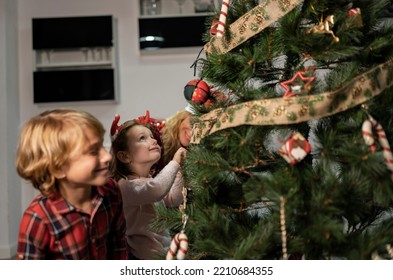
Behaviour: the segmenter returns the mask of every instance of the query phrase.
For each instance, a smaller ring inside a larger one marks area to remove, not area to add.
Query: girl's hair
[[[72,157],[82,152],[86,139],[85,130],[89,129],[103,140],[105,130],[101,122],[92,115],[87,112],[69,109],[56,109],[54,110],[46,111],[30,119],[22,128],[17,149],[16,162],[17,173],[23,178],[31,182],[34,188],[38,189],[45,196],[57,191],[57,182],[54,173],[67,164]]]
[[[163,156],[163,163],[165,164],[169,162],[173,157],[177,150],[182,146],[180,142],[179,135],[180,126],[181,122],[192,115],[189,111],[181,110],[171,117],[165,122],[165,126],[163,130],[162,138],[164,147],[163,148],[164,153]]]
[[[125,122],[120,126],[116,137],[112,143],[111,149],[112,159],[109,167],[111,176],[113,179],[117,181],[122,178],[127,180],[127,176],[132,174],[128,164],[124,163],[117,158],[117,153],[121,151],[126,151],[128,148],[127,144],[128,144],[127,132],[136,125],[140,125],[149,128],[152,132],[154,137],[157,141],[158,144],[161,148],[162,144],[161,137],[157,128],[157,127],[150,123],[142,123],[135,120],[131,120]],[[152,175],[154,174],[157,167],[162,159],[152,167]]]

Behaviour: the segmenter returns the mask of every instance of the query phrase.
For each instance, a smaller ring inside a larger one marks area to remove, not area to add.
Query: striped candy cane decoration
[[[375,147],[374,143],[375,143],[373,134],[372,129],[375,129],[378,137],[378,140],[381,146],[386,165],[391,174],[391,179],[393,182],[393,156],[390,147],[389,143],[387,140],[385,132],[380,124],[376,120],[369,116],[369,118],[363,122],[362,128],[362,132],[364,140],[367,145],[371,146],[371,150],[374,151]]]
[[[219,21],[217,27],[216,36],[218,37],[222,37],[225,29],[227,15],[229,7],[229,0],[223,0],[222,2],[220,15],[219,17]]]
[[[188,249],[188,238],[185,233],[183,229],[182,231],[176,234],[172,240],[168,251],[166,256],[166,260],[171,260],[175,257],[175,255],[178,260],[184,260],[186,254]]]

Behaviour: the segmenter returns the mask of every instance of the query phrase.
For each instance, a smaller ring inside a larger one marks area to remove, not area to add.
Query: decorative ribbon
[[[333,115],[355,107],[371,99],[393,85],[393,61],[388,61],[373,68],[357,77],[345,86],[335,91],[305,96],[297,96],[289,98],[277,98],[256,100],[238,104],[224,108],[220,108],[203,115],[199,118],[195,118],[195,122],[193,128],[192,138],[190,143],[197,144],[206,136],[218,131],[243,125],[282,125],[300,123]]]
[[[204,47],[206,53],[222,54],[226,53],[260,32],[271,24],[279,19],[293,9],[301,0],[277,0],[275,1],[264,1],[242,16],[230,25],[228,31],[231,36],[221,36],[223,37],[212,36],[209,42]]]

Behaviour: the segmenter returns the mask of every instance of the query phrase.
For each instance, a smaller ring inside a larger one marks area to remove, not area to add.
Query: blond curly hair
[[[163,152],[163,161],[164,165],[168,163],[173,157],[176,151],[182,146],[180,142],[179,135],[180,126],[181,122],[192,115],[189,111],[181,110],[174,115],[170,117],[166,120],[165,125],[162,132]]]
[[[83,111],[68,109],[57,109],[44,112],[32,118],[25,123],[21,130],[17,149],[16,162],[16,168],[18,175],[30,182],[37,189],[45,196],[57,191],[57,181],[54,174],[70,161],[72,157],[82,152],[87,139],[85,133],[88,128],[103,141],[105,130],[101,122],[91,114]]]

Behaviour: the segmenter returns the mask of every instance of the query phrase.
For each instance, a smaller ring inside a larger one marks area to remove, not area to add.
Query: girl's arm
[[[182,192],[184,184],[184,181],[183,176],[181,170],[179,170],[176,175],[175,181],[174,182],[168,194],[165,196],[164,201],[166,205],[167,206],[172,207],[176,207],[180,205],[183,201],[183,196]]]
[[[172,160],[163,168],[159,174],[153,178],[142,178],[138,179],[128,180],[123,179],[119,180],[119,185],[122,195],[123,199],[127,204],[136,205],[146,204],[151,203],[162,200],[168,193],[173,185],[178,171],[180,166],[176,161]]]
[[[182,191],[184,184],[182,173],[180,167],[177,173],[175,180],[170,191],[164,199],[166,205],[172,207],[180,205],[183,202],[183,198]],[[173,158],[173,160],[180,164],[182,160],[186,155],[187,151],[185,148],[181,147],[176,152]]]

